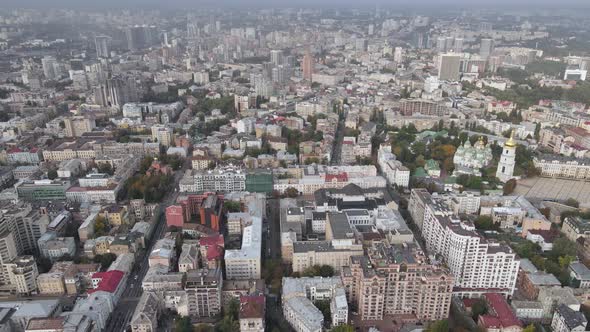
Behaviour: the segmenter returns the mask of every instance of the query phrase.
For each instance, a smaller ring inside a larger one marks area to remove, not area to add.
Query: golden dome
[[[511,133],[510,138],[505,142],[504,146],[507,147],[516,147],[517,144],[515,140],[514,139],[514,130],[512,130]]]

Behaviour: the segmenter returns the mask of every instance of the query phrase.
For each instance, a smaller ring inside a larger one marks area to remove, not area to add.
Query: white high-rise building
[[[42,66],[45,78],[51,80],[58,78],[59,74],[60,74],[59,69],[59,64],[55,58],[56,57],[50,56],[45,56],[42,60]]]
[[[283,51],[281,50],[271,50],[270,53],[270,57],[271,63],[275,66],[282,65],[283,63]]]
[[[403,51],[402,47],[395,47],[394,52],[394,62],[398,63],[402,63],[403,61]]]
[[[109,45],[110,41],[110,37],[106,36],[96,36],[95,39],[95,45],[96,49],[97,57],[102,58],[106,58],[110,57]]]
[[[484,59],[486,59],[490,56],[493,51],[494,45],[494,39],[485,38],[481,40],[480,47],[480,57]]]
[[[428,192],[418,190],[420,195],[415,195],[413,190],[409,205],[411,213],[414,219],[422,218],[422,234],[426,243],[426,249],[429,255],[436,255],[442,258],[455,278],[454,293],[459,296],[473,297],[491,291],[510,296],[514,292],[520,261],[516,259],[516,255],[508,246],[492,242],[488,242],[477,233],[473,223],[459,220],[449,209],[443,197],[428,194]]]
[[[497,167],[496,176],[498,178],[503,182],[506,182],[514,177],[513,175],[515,164],[516,147],[516,143],[514,140],[514,131],[513,129],[510,139],[505,143],[500,160]]]

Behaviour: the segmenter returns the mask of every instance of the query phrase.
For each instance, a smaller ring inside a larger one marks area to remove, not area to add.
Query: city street
[[[146,249],[140,253],[134,267],[133,271],[128,277],[126,286],[121,298],[112,313],[106,331],[125,331],[132,318],[134,312],[142,293],[142,281],[146,274],[149,268],[149,255],[155,243],[164,236],[167,228],[165,218],[164,209],[175,202],[179,194],[178,189],[178,183],[184,173],[184,168],[175,173],[174,182],[174,191],[168,194],[163,202],[161,203],[160,214],[157,220],[157,223],[150,239],[146,245]]]

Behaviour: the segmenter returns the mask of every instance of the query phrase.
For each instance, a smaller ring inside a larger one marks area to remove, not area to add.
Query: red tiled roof
[[[497,293],[485,293],[484,296],[487,302],[496,316],[489,315],[485,315],[481,317],[485,328],[498,327],[498,321],[501,325],[501,327],[506,328],[516,326],[522,326],[522,323],[518,319],[502,295]]]
[[[466,298],[461,301],[463,301],[463,305],[467,308],[471,308],[478,300],[479,299],[468,298]]]
[[[347,182],[348,180],[348,178],[347,173],[343,172],[344,173],[332,174],[326,174],[325,179],[326,182],[332,182],[333,179],[335,179],[339,182]]]
[[[113,270],[105,272],[98,272],[92,275],[92,279],[99,278],[102,280],[98,284],[97,288],[87,292],[90,294],[97,291],[103,291],[113,293],[115,293],[120,283],[123,278],[125,273],[121,271],[117,270]]]
[[[215,235],[200,238],[199,243],[200,246],[212,246],[216,245],[224,247],[224,242],[223,235],[219,234]]]
[[[207,247],[207,260],[210,261],[222,258],[223,256],[223,247],[222,247],[218,245],[212,245]]]
[[[239,318],[259,318],[264,317],[265,307],[265,299],[264,295],[252,295],[248,296],[240,296],[240,309]]]

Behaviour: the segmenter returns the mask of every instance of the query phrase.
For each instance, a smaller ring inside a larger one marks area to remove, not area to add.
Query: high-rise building
[[[19,255],[18,250],[16,244],[15,238],[13,232],[5,230],[0,233],[0,267],[2,267],[6,264],[10,263]],[[10,275],[6,269],[2,268],[0,272],[0,286],[10,284]]]
[[[403,61],[403,48],[401,47],[395,47],[394,52],[394,62],[398,63],[402,63]]]
[[[169,147],[174,141],[174,137],[172,129],[168,127],[160,125],[156,125],[151,128],[152,134],[152,139],[155,140],[163,146]]]
[[[110,42],[110,37],[106,36],[96,36],[95,39],[95,44],[97,55],[97,57],[102,58],[109,58],[110,56],[109,44]]]
[[[45,78],[51,80],[57,79],[60,74],[61,74],[59,68],[59,64],[55,58],[56,57],[50,56],[46,56],[42,58],[42,66]]]
[[[481,40],[479,53],[481,58],[486,59],[492,54],[494,46],[494,39],[485,38]]]
[[[444,37],[438,37],[436,43],[436,50],[441,53],[447,52],[446,51],[446,38]]]
[[[513,129],[509,140],[505,142],[501,157],[497,167],[496,176],[498,178],[502,181],[505,182],[513,178],[513,174],[515,165],[516,143],[514,140],[514,131]]]
[[[455,38],[454,43],[454,44],[453,48],[455,52],[462,52],[463,48],[463,44],[464,40],[463,38]]]
[[[82,116],[76,116],[74,117],[69,117],[64,119],[65,129],[65,133],[67,137],[79,137],[83,134],[92,131],[95,127],[95,120],[96,119]]]
[[[438,76],[439,80],[443,81],[459,81],[460,71],[460,64],[461,60],[460,55],[456,54],[449,53],[447,54],[441,54],[439,57],[439,71]]]
[[[442,258],[454,277],[454,293],[459,296],[466,297],[480,296],[487,292],[496,292],[510,297],[514,292],[520,263],[512,249],[506,245],[486,240],[477,232],[472,222],[460,220],[448,205],[443,196],[435,196],[422,189],[413,189],[410,197],[409,210],[412,217],[422,229],[422,234],[424,238],[428,255],[436,255]]]
[[[8,277],[7,282],[9,285],[10,291],[19,295],[30,295],[37,291],[37,286],[36,281],[39,274],[36,263],[35,258],[29,255],[30,256],[20,256],[14,259],[10,263],[4,264],[2,266]]]
[[[367,255],[351,257],[349,267],[343,268],[342,279],[347,294],[347,298],[354,310],[358,313],[361,320],[382,320],[384,316],[407,314],[415,315],[419,320],[435,320],[444,319],[448,316],[450,307],[453,287],[453,278],[449,271],[440,267],[429,264],[426,256],[415,243],[391,245],[380,242],[367,249]]]
[[[272,64],[272,65],[276,66],[284,64],[283,63],[283,55],[284,55],[282,50],[271,50],[270,53],[270,60]]]
[[[140,97],[140,93],[136,81],[132,78],[114,77],[106,80],[94,90],[95,103],[104,107],[116,107],[121,108],[126,103],[139,101]]]
[[[356,51],[365,52],[367,51],[368,47],[368,43],[367,39],[361,38],[357,38],[355,42],[355,45]]]
[[[308,47],[303,58],[302,63],[303,78],[311,82],[313,77],[314,65],[314,60],[309,49]]]

